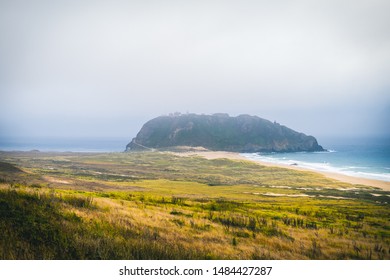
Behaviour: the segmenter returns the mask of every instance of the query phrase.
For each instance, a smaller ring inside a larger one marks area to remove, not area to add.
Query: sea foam
[[[292,153],[287,155],[268,154],[244,153],[240,155],[255,161],[271,163],[280,165],[291,166],[296,166],[315,171],[335,173],[354,177],[372,179],[386,181],[390,181],[390,173],[384,172],[378,172],[373,168],[369,166],[363,165],[338,165],[335,163],[331,162],[331,158],[327,158],[322,161],[303,161],[302,159],[298,159],[300,155]],[[310,160],[310,154],[306,153],[305,157]],[[313,160],[318,160],[320,159],[317,154]],[[383,168],[384,171],[389,169],[387,168]]]

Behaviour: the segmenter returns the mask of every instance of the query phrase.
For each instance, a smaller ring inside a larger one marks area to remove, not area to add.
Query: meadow
[[[390,259],[390,193],[377,188],[343,183],[312,172],[264,166],[247,161],[223,159],[208,160],[199,156],[183,157],[158,151],[152,152],[120,153],[53,153],[31,152],[0,152],[0,259],[279,259]]]

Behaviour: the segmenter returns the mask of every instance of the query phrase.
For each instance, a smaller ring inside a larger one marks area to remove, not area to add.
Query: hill
[[[240,115],[236,117],[231,117],[226,114],[202,115],[191,114],[177,115],[161,116],[153,119],[145,123],[137,135],[126,147],[126,151],[142,150],[148,148],[156,148],[161,149],[178,146],[203,147],[212,150],[216,150],[236,152],[283,152],[322,151],[324,150],[313,136],[308,136],[302,133],[297,132],[287,127],[274,122],[274,123],[256,116],[244,115]]]

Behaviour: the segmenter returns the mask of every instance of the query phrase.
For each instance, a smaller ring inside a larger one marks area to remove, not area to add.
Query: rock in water
[[[142,128],[137,135],[126,147],[126,151],[149,149],[155,148],[161,149],[179,146],[202,147],[212,150],[239,152],[279,152],[324,151],[315,138],[295,131],[287,127],[274,122],[274,123],[256,116],[244,115],[240,115],[236,117],[231,117],[226,114],[202,115],[191,114],[177,115],[169,116],[161,116],[153,119],[144,124]]]

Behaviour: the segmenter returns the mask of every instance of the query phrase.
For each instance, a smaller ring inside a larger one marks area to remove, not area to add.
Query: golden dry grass
[[[0,258],[5,259],[390,259],[390,227],[389,194],[379,189],[341,183],[313,173],[264,167],[248,162],[224,160],[208,160],[195,157],[180,158],[167,154],[139,153],[134,155],[122,154],[78,155],[51,155],[7,154],[6,161],[18,166],[24,173],[11,174],[4,171],[0,173],[3,183],[0,189],[0,230],[5,233],[0,237]],[[270,192],[278,196],[269,196]]]

